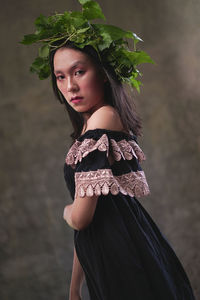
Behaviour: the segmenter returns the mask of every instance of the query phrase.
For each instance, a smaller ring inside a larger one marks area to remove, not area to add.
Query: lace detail
[[[122,157],[125,160],[130,160],[135,156],[139,161],[140,163],[142,160],[146,160],[146,158],[143,152],[139,146],[136,142],[132,140],[128,141],[124,139],[120,141],[117,142],[113,139],[111,139],[111,144],[113,152],[114,159],[117,161],[121,160]]]
[[[84,139],[83,142],[77,141],[73,144],[68,153],[65,160],[68,165],[76,165],[78,161],[80,161],[91,152],[97,149],[100,151],[107,151],[107,157],[108,155],[108,151],[109,145],[108,138],[106,134],[104,134],[99,140],[89,139]]]
[[[77,162],[82,160],[82,158],[86,157],[89,153],[97,149],[100,151],[106,151],[107,153],[106,154],[108,158],[109,150],[112,156],[113,156],[114,160],[118,161],[122,159],[126,160],[130,160],[134,157],[136,157],[141,163],[141,161],[146,159],[146,158],[143,152],[137,143],[133,140],[128,141],[124,139],[120,141],[117,142],[117,141],[111,138],[110,141],[110,150],[109,147],[109,142],[108,138],[106,134],[103,134],[97,141],[91,138],[89,139],[85,139],[81,142],[77,141],[73,144],[68,153],[65,160],[67,164],[72,166],[73,168],[77,163]]]
[[[131,172],[118,176],[114,176],[111,169],[98,169],[97,171],[79,172],[75,172],[75,197],[93,196],[94,195],[98,196],[102,194],[107,195],[110,191],[112,195],[116,195],[120,192],[125,195],[134,196],[139,197],[147,195],[150,193],[149,187],[145,176],[144,171]]]

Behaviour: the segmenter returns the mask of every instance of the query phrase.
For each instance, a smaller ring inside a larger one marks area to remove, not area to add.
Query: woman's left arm
[[[76,197],[73,203],[69,205],[67,205],[64,209],[63,217],[69,225],[73,228],[77,230],[81,230],[88,226],[89,224],[92,220],[95,211],[98,198],[98,196],[94,195],[95,196],[87,197],[88,196],[82,197]]]

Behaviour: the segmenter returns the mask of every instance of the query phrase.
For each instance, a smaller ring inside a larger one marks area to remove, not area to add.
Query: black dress
[[[64,176],[71,195],[72,199],[77,195],[81,197],[99,195],[95,212],[92,222],[83,230],[74,230],[74,243],[78,257],[84,271],[91,300],[192,300],[194,296],[187,276],[180,262],[169,244],[156,225],[137,199],[150,193],[144,172],[139,163],[146,158],[138,144],[135,136],[124,132],[105,129],[94,129],[86,132],[77,139],[71,146],[66,156],[64,167]]]

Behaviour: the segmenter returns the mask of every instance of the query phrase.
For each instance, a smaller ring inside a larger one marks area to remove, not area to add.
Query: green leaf
[[[37,71],[38,70],[43,69],[41,68],[45,65],[45,61],[44,58],[38,57],[36,57],[36,58],[32,64],[30,68],[30,71],[33,72]]]
[[[94,1],[88,1],[83,4],[83,13],[84,17],[88,19],[88,20],[97,19],[101,19],[105,20],[105,17],[98,3]]]
[[[60,26],[66,24],[64,23],[69,23],[70,17],[70,13],[68,12],[64,12],[64,14],[59,14],[53,15],[48,17],[48,29],[58,28]]]
[[[81,34],[84,33],[90,29],[90,27],[84,27],[86,28],[82,28],[77,30],[77,34]]]
[[[123,50],[124,54],[128,57],[133,64],[136,65],[143,63],[155,63],[148,54],[144,51],[136,51],[132,52],[127,50]]]
[[[65,11],[62,16],[62,20],[64,21],[69,20],[72,14],[74,13],[74,14],[77,12],[71,12]]]
[[[75,42],[76,43],[82,43],[86,42],[86,34],[85,34],[90,28],[88,27],[87,27],[77,30],[75,35],[72,34],[72,36],[70,40]]]
[[[91,1],[92,0],[78,0],[81,5],[85,5],[84,4]]]
[[[40,30],[41,29],[48,27],[48,18],[41,14],[37,19],[36,17],[35,24],[36,28]]]
[[[74,11],[76,12],[72,12],[70,16],[70,23],[74,25],[76,27],[81,27],[85,22],[86,24],[87,20],[83,14],[82,12],[78,12]]]
[[[69,40],[72,41],[78,44],[83,44],[85,40],[85,36],[83,35],[76,35],[74,36]]]
[[[46,58],[49,56],[49,47],[46,43],[46,45],[43,45],[43,46],[39,48],[39,57]]]
[[[38,36],[35,34],[27,34],[29,35],[25,35],[22,41],[20,41],[20,43],[25,45],[29,45],[38,41]]]
[[[133,87],[137,89],[135,90],[139,91],[137,92],[140,93],[140,85],[142,85],[142,84],[139,80],[133,79],[135,78],[130,77],[130,82]]]
[[[103,37],[102,42],[99,43],[98,47],[100,51],[102,51],[110,46],[112,42],[112,39],[108,33],[104,32],[102,32],[101,35],[102,39]]]
[[[39,77],[39,79],[46,79],[50,74],[50,67],[48,63],[48,60],[40,57],[37,57],[33,63],[32,64],[30,68],[30,70],[32,73],[36,73]]]
[[[44,80],[44,79],[48,78],[51,72],[50,67],[49,65],[45,65],[40,71],[39,74],[39,78],[40,80]]]
[[[80,48],[84,48],[85,46],[90,45],[97,51],[97,54],[99,52],[97,47],[98,41],[97,43],[97,39],[92,40],[86,41],[80,45],[78,45]]]
[[[109,35],[111,39],[115,41],[116,40],[123,39],[121,38],[126,37],[127,32],[120,28],[112,25],[102,24],[93,24],[94,28],[96,28],[102,36],[105,35]]]

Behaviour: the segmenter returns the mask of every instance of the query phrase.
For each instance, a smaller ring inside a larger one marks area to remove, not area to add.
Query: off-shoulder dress
[[[82,135],[71,145],[66,157],[64,165],[64,177],[72,199],[78,195],[82,197],[86,196],[99,195],[93,221],[83,230],[74,230],[74,243],[79,260],[84,272],[91,300],[192,300],[194,296],[187,276],[179,260],[168,242],[137,198],[148,195],[150,191],[144,172],[140,164],[146,157],[137,142],[136,136],[124,132],[98,128],[87,131]]]

